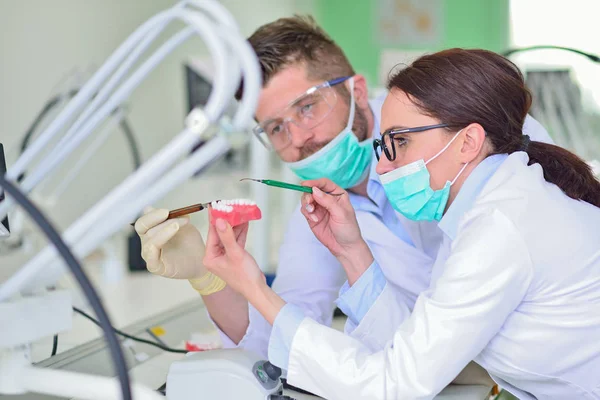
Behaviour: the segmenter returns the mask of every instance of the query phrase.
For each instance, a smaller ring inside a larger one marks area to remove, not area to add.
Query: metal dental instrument
[[[212,203],[210,202],[206,203],[200,203],[181,208],[170,211],[168,215],[167,220],[177,218],[183,216],[203,210],[207,208]],[[135,222],[130,224],[131,226],[135,226]],[[215,200],[218,201],[220,200]]]
[[[260,179],[244,178],[239,180],[241,181],[248,180],[257,182],[265,184],[269,186],[277,187],[292,190],[308,193],[312,193],[313,191],[311,187],[302,186],[279,181],[275,180],[266,180]],[[344,194],[342,193],[338,194],[326,192],[325,193],[335,196],[340,196]]]

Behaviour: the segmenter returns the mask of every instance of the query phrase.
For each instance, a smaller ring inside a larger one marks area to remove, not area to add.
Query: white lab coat
[[[445,236],[433,269],[431,287],[420,295],[410,318],[402,323],[404,311],[395,307],[392,285],[386,286],[375,305],[379,311],[370,310],[358,326],[389,321],[379,332],[389,334],[389,326],[400,325],[382,351],[375,352],[360,341],[305,318],[294,336],[290,352],[288,378],[290,383],[330,399],[428,399],[434,397],[473,359],[485,368],[498,383],[522,399],[600,399],[600,209],[567,197],[555,186],[546,182],[539,165],[527,166],[527,154],[519,152],[509,156],[488,181],[470,209],[460,218],[455,240]]]

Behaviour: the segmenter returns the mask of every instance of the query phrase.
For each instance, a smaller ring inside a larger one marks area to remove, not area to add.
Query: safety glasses
[[[398,129],[394,128],[389,129],[383,132],[380,139],[375,139],[373,142],[373,147],[378,161],[379,161],[382,151],[389,161],[394,161],[396,157],[396,147],[393,142],[395,140],[402,139],[395,136],[397,136],[409,133],[421,132],[434,129],[447,127],[450,125],[442,123],[443,124],[438,124],[418,127]]]
[[[346,76],[327,81],[321,84],[311,87],[298,97],[292,101],[281,111],[274,116],[258,124],[253,130],[253,132],[265,147],[279,151],[284,149],[290,145],[291,141],[291,135],[288,126],[293,124],[303,129],[308,130],[313,128],[319,124],[331,113],[337,102],[337,96],[336,91],[333,87],[351,78],[351,76]]]

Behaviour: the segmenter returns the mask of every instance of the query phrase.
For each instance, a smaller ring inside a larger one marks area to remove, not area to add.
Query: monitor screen
[[[186,80],[188,103],[188,112],[190,112],[193,108],[198,106],[203,109],[206,105],[212,88],[212,84],[206,77],[199,73],[189,65],[185,65]]]

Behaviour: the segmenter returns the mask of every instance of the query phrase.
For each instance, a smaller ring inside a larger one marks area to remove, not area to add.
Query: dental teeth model
[[[257,220],[261,219],[262,215],[261,211],[258,207],[255,202],[245,199],[235,199],[231,200],[221,200],[212,202],[210,208],[210,221],[213,226],[218,218],[226,220],[231,226],[236,226],[252,220]]]

